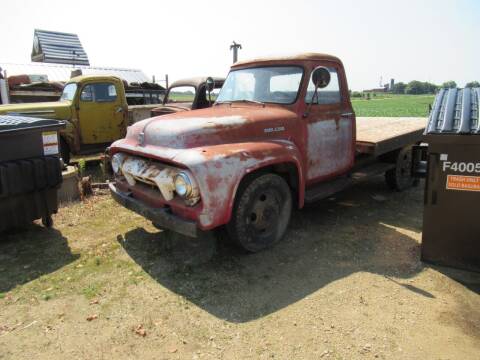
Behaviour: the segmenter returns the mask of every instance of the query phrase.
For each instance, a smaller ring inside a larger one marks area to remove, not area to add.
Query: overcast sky
[[[85,0],[79,1],[3,0],[0,5],[0,62],[30,62],[34,28],[77,33],[93,66],[110,66],[142,69],[147,75],[155,75],[158,79],[168,73],[171,80],[198,75],[225,76],[233,59],[229,46],[233,39],[244,46],[239,55],[240,59],[269,55],[305,52],[326,52],[340,57],[345,65],[350,88],[356,90],[378,86],[381,75],[386,83],[391,78],[406,82],[414,79],[439,83],[448,80],[456,80],[460,87],[470,80],[480,80],[480,0],[432,0],[416,1],[360,0],[313,1],[303,0],[249,1],[207,0],[157,1]]]

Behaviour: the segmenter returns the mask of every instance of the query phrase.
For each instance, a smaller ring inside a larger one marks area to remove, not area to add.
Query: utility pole
[[[230,50],[233,50],[233,63],[236,63],[238,59],[238,49],[242,49],[242,48],[241,44],[237,44],[234,40],[233,43],[230,47]]]

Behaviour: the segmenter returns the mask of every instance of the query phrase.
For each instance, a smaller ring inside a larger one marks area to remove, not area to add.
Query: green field
[[[171,92],[169,95],[169,101],[172,102],[193,102],[195,94],[191,93]]]
[[[352,104],[357,116],[374,117],[378,117],[382,116],[389,117],[423,117],[428,116],[428,108],[429,104],[433,104],[434,99],[434,95],[396,95],[392,94],[380,95],[378,94],[369,100],[364,99],[352,98]]]
[[[352,104],[357,116],[372,117],[378,117],[382,116],[389,117],[423,117],[428,116],[428,106],[433,103],[435,95],[407,95],[385,94],[376,94],[376,96],[372,96],[370,100],[367,100],[363,98],[352,98]],[[192,102],[194,94],[176,93],[170,94],[170,99],[174,102]],[[214,96],[211,100],[215,100]]]

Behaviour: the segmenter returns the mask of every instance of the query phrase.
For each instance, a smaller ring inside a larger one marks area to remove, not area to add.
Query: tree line
[[[441,88],[456,88],[458,84],[454,81],[450,81],[444,82],[441,86],[431,83],[414,80],[407,83],[399,82],[394,84],[392,91],[392,93],[399,94],[433,94],[437,92]],[[466,84],[465,87],[469,88],[476,87],[480,87],[480,83],[477,81],[473,81]]]

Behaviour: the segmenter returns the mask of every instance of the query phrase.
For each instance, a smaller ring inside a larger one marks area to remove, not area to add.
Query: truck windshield
[[[303,74],[303,68],[295,66],[273,66],[271,67],[262,67],[234,70],[230,72],[217,98],[217,103],[233,102],[239,101],[286,104],[291,104],[296,101],[300,86]]]
[[[63,92],[61,96],[60,100],[69,100],[69,101],[73,100],[74,97],[76,92],[77,86],[75,83],[71,83],[69,84],[68,84],[64,87]]]

